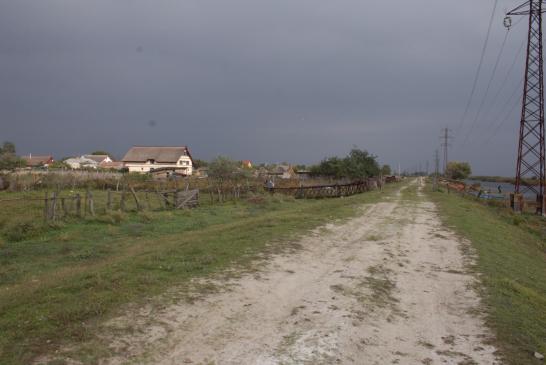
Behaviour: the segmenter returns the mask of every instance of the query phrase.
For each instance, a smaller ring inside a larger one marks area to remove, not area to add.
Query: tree
[[[388,176],[392,174],[391,168],[390,166],[385,164],[381,168],[381,174],[384,176]]]
[[[51,169],[70,169],[70,166],[63,161],[55,161],[48,166]]]
[[[15,145],[10,142],[4,142],[0,150],[0,170],[11,170],[20,167],[26,166],[26,161],[16,156],[16,152]]]
[[[204,160],[198,159],[194,159],[194,167],[197,168],[206,167],[208,166],[208,162]]]
[[[315,165],[311,167],[311,174],[319,176],[328,176],[338,178],[344,177],[345,172],[343,160],[337,157],[331,157],[321,161],[320,165]]]
[[[470,164],[468,162],[450,161],[447,166],[446,173],[446,177],[456,180],[462,180],[468,178],[472,173]]]
[[[211,161],[208,166],[208,176],[222,183],[227,180],[238,180],[248,176],[248,169],[242,169],[237,161],[231,159],[223,156],[219,156]]]
[[[0,154],[8,153],[11,154],[15,155],[16,153],[16,151],[15,144],[11,142],[7,141],[5,141],[0,149]]]
[[[329,176],[337,178],[347,177],[354,179],[361,179],[379,175],[380,169],[375,156],[370,154],[365,150],[353,148],[348,155],[342,159],[338,157],[332,157],[325,159],[318,165],[313,166],[311,169],[311,174],[316,175]]]

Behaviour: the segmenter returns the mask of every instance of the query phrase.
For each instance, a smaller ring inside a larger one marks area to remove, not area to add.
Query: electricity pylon
[[[519,135],[515,188],[515,193],[520,194],[531,191],[536,195],[537,205],[536,214],[545,214],[543,201],[544,195],[545,163],[544,125],[544,100],[542,24],[543,0],[529,0],[506,14],[505,25],[509,27],[511,23],[510,16],[517,15],[525,15],[529,16],[529,22],[525,77]],[[533,184],[527,179],[538,179],[538,185]]]
[[[445,177],[447,173],[448,157],[448,149],[451,145],[448,141],[453,138],[450,134],[449,134],[451,130],[448,128],[443,128],[443,134],[439,137],[442,141],[441,145],[443,148],[443,153],[444,157],[443,164],[443,173]]]

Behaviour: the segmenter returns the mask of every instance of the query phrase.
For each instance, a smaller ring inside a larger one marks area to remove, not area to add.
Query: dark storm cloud
[[[509,120],[484,152],[482,146],[488,120],[479,121],[469,142],[460,147],[476,113],[473,107],[464,128],[457,128],[471,87],[493,2],[419,0],[394,2],[298,0],[169,1],[119,0],[104,1],[2,0],[0,10],[0,139],[14,140],[21,153],[53,153],[59,157],[105,148],[120,156],[131,144],[188,144],[196,156],[207,159],[219,154],[258,161],[315,162],[325,156],[345,153],[355,144],[380,156],[381,161],[409,168],[432,157],[441,128],[449,124],[457,137],[452,157],[471,160],[480,173],[510,174],[513,166],[516,122]],[[502,9],[518,4],[507,0],[500,2],[488,54],[474,105],[478,105],[502,38]],[[494,86],[499,84],[524,36],[524,23],[512,31]],[[521,67],[517,67],[508,84],[513,85],[522,77]],[[499,109],[513,86],[509,86],[499,99]]]

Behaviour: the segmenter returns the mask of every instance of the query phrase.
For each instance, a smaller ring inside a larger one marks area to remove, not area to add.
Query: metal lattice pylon
[[[537,201],[537,213],[544,214],[543,200],[544,194],[545,164],[544,123],[544,98],[543,65],[542,21],[543,5],[543,0],[532,0],[526,2],[510,12],[506,15],[529,15],[529,23],[527,53],[522,108],[520,124],[515,190],[515,194],[522,194],[530,191],[536,195]],[[528,179],[539,179],[538,185],[531,184]]]

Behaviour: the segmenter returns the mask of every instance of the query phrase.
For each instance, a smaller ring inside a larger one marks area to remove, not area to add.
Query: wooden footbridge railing
[[[274,188],[266,189],[273,193],[279,193],[293,196],[298,199],[306,199],[321,198],[338,197],[354,195],[368,191],[378,187],[378,181],[371,179],[345,184],[322,185],[312,186],[290,187]]]

